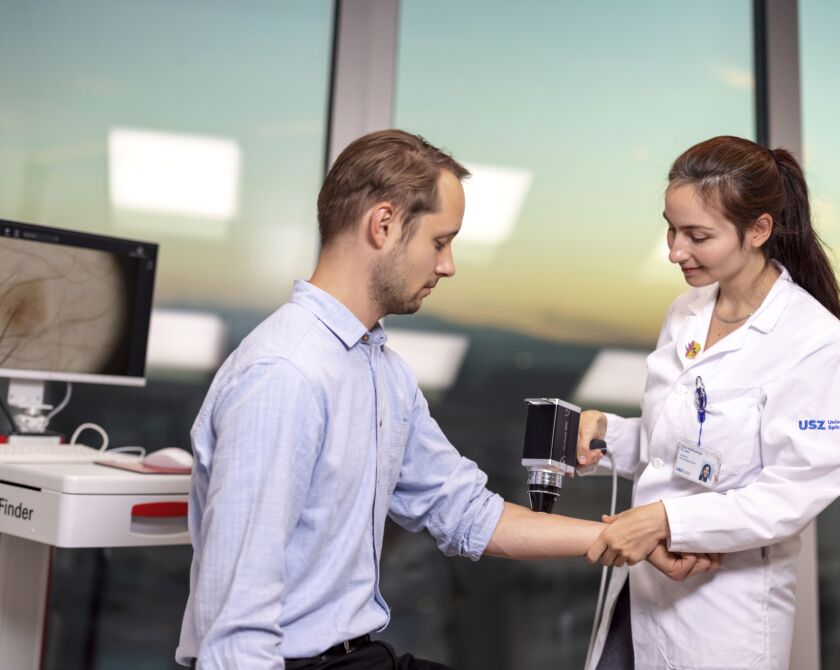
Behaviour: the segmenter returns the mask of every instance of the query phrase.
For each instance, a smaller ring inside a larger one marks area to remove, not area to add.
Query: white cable
[[[94,423],[87,422],[89,423],[84,423],[77,427],[72,436],[70,441],[70,445],[75,445],[79,436],[84,430],[89,429],[99,433],[103,441],[99,449],[99,450],[104,452],[107,449],[109,442],[108,434],[102,427]]]
[[[596,608],[587,653],[584,669],[588,670],[598,631],[603,614],[604,598],[607,582],[608,566],[603,566],[602,569],[599,591],[596,603]],[[610,460],[612,472],[612,491],[610,507],[610,516],[614,516],[616,511],[617,491],[617,470],[615,462],[609,451],[605,451],[603,457]]]
[[[66,386],[65,396],[58,406],[57,406],[48,414],[46,418],[48,422],[61,411],[66,407],[70,400],[72,393],[72,384],[68,382]]]

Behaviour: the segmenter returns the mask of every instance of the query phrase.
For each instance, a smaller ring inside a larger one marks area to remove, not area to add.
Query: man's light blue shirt
[[[386,516],[410,531],[429,530],[444,554],[480,558],[502,514],[503,500],[486,489],[486,475],[471,461],[459,455],[432,418],[414,376],[402,359],[386,346],[386,336],[379,324],[370,331],[340,302],[307,282],[297,281],[291,299],[252,332],[230,356],[217,373],[191,432],[195,461],[188,517],[194,550],[190,593],[176,657],[182,664],[198,657],[200,669],[246,668],[253,670],[284,668],[283,658],[311,657],[339,642],[386,627],[390,611],[379,591],[379,566]]]

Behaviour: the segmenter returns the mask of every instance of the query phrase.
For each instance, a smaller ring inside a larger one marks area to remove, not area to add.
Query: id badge
[[[717,483],[722,460],[720,453],[705,446],[698,446],[695,441],[684,439],[678,443],[674,471],[676,475],[710,489],[714,489]]]

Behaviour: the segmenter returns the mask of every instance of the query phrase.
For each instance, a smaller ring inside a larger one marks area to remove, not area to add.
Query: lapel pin
[[[694,359],[700,352],[701,348],[699,343],[695,341],[691,341],[686,347],[685,357],[689,359]]]

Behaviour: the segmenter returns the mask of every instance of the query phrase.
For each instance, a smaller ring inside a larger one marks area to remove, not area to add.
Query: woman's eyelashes
[[[699,244],[709,240],[711,236],[705,235],[689,234],[685,234],[692,243]],[[677,233],[676,229],[673,227],[669,227],[667,231],[667,236],[669,241],[672,242],[675,240]]]

